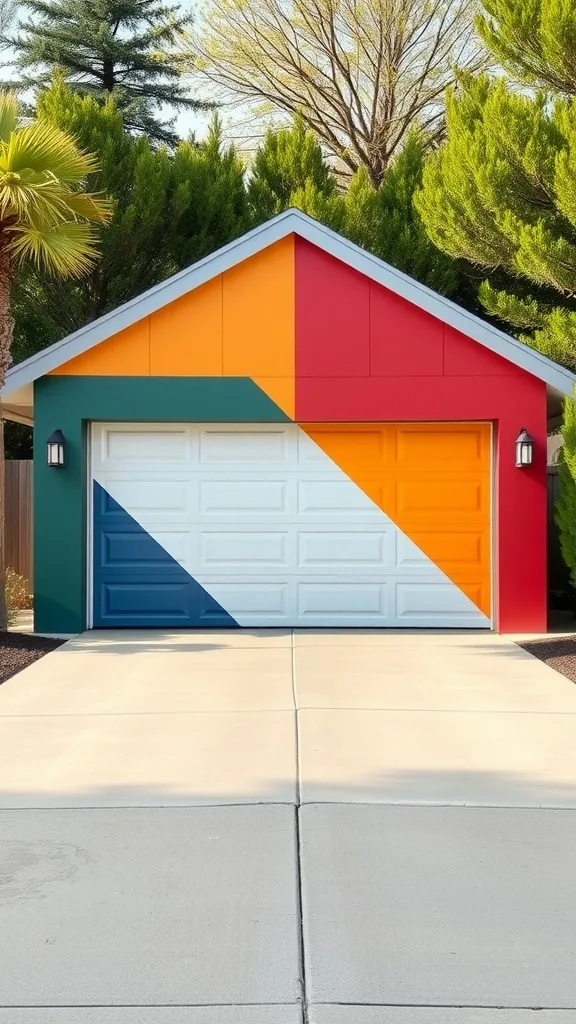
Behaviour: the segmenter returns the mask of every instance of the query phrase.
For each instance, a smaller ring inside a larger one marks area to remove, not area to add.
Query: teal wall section
[[[47,376],[35,382],[34,477],[34,576],[35,628],[37,632],[78,633],[86,627],[87,552],[87,434],[89,421],[162,422],[290,422],[289,418],[250,378],[122,377]],[[55,429],[61,429],[66,439],[66,466],[60,469],[46,467],[45,442]]]

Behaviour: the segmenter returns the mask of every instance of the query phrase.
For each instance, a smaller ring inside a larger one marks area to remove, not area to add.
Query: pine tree
[[[576,401],[571,398],[565,400],[563,428],[563,435],[564,443],[559,464],[559,496],[556,503],[555,512],[555,520],[558,528],[561,548],[563,558],[570,571],[570,576],[573,587],[576,588]]]
[[[447,105],[447,139],[424,167],[422,190],[416,194],[416,207],[433,242],[447,254],[487,270],[491,279],[483,283],[478,296],[489,315],[511,326],[524,341],[570,368],[576,368],[576,143],[576,98],[557,97],[553,102],[546,94],[516,91],[503,79],[481,78],[464,81],[461,93],[450,92]]]
[[[177,141],[172,121],[163,121],[161,108],[167,106],[177,109],[205,109],[206,105],[190,97],[182,79],[183,67],[177,48],[185,38],[192,17],[183,13],[179,4],[163,3],[159,0],[25,0],[23,5],[30,13],[30,17],[19,24],[19,33],[10,41],[17,54],[17,65],[23,73],[23,85],[46,86],[56,68],[61,68],[72,86],[80,93],[102,98],[112,95],[123,114],[127,128],[145,134],[154,141],[173,144]]]

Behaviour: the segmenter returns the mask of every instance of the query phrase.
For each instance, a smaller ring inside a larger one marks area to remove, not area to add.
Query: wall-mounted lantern
[[[516,459],[516,467],[523,467],[531,465],[533,460],[533,455],[534,441],[525,428],[522,428],[518,437],[515,443]]]
[[[46,462],[49,467],[63,467],[65,459],[65,438],[60,430],[56,430],[51,434],[46,443]]]

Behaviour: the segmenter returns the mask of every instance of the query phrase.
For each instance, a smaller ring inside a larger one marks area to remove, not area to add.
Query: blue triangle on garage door
[[[171,628],[238,628],[238,624],[220,604],[99,484],[94,480],[94,502],[93,623],[94,627]]]

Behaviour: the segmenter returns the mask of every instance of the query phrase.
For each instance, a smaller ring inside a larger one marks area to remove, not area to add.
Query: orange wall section
[[[171,303],[150,316],[150,375],[155,376],[223,376],[222,349],[222,274],[217,277]]]
[[[149,318],[145,318],[71,360],[52,371],[52,375],[119,376],[150,376],[150,341]]]
[[[265,390],[270,387],[270,397],[277,401],[289,416],[294,417],[295,386],[295,236],[289,236],[226,272],[223,281],[223,368],[225,376],[250,376]]]
[[[352,424],[319,424],[301,425],[311,438],[468,597],[490,618],[491,612],[491,479],[492,439],[490,423],[458,423]]]
[[[295,417],[295,236],[289,236],[178,299],[53,371],[56,375],[208,376],[251,377],[288,416]]]

